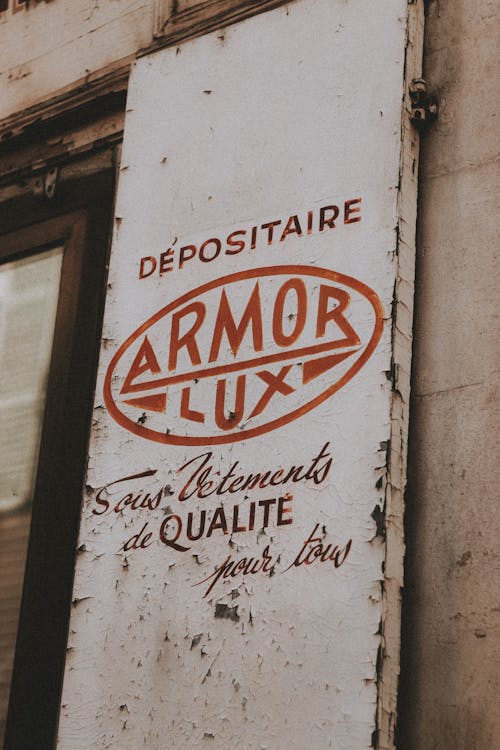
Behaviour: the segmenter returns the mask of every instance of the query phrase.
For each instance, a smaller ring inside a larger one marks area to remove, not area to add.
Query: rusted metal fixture
[[[412,80],[409,87],[409,91],[411,102],[411,122],[417,129],[422,130],[426,128],[437,119],[438,107],[437,98],[435,94],[430,91],[426,80],[422,78]]]
[[[52,199],[55,194],[58,177],[58,171],[59,171],[57,167],[52,167],[54,168],[49,169],[45,176],[43,181],[44,185],[44,193],[47,198]]]

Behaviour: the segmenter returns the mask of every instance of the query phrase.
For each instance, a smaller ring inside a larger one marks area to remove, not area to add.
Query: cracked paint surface
[[[406,40],[406,2],[391,0],[368,18],[366,1],[303,0],[226,29],[223,46],[217,33],[142,58],[135,67],[130,89],[103,336],[80,535],[58,741],[59,750],[99,748],[296,748],[311,746],[349,750],[369,749],[375,740],[387,534],[387,465],[401,450],[394,440],[392,307],[400,260],[396,254],[401,145],[401,102]],[[353,377],[348,378],[349,359],[314,360],[307,377],[305,367],[327,338],[336,353],[365,348],[380,323],[380,336]],[[322,395],[333,377],[342,386],[308,410],[302,410],[307,387]],[[260,418],[269,413],[265,429],[237,441],[237,425]],[[110,410],[106,389],[127,413],[133,429],[125,428]],[[298,413],[294,421],[279,421],[288,398]],[[288,269],[273,283],[254,269]],[[374,293],[356,296],[347,277]],[[297,268],[327,271],[317,282]],[[208,283],[215,297],[189,296]],[[218,281],[228,275],[240,285],[224,286],[225,302]],[[155,271],[141,264],[144,257],[156,259]],[[331,207],[321,228],[320,208]],[[233,238],[222,250],[214,240]],[[142,328],[152,318],[162,326]],[[275,358],[286,350],[287,363]],[[166,440],[151,439],[162,430]]]

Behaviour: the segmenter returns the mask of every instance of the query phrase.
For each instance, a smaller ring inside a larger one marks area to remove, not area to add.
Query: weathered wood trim
[[[148,47],[139,51],[138,56],[142,56],[150,53],[157,49],[208,33],[285,4],[287,0],[201,0],[196,5],[183,9],[178,10],[178,0],[159,0],[157,4],[157,13],[155,33],[155,41]],[[294,0],[288,0],[289,5]]]
[[[136,56],[132,54],[113,63],[107,67],[78,80],[46,99],[8,116],[0,121],[0,153],[18,146],[20,142],[36,138],[48,132],[58,124],[62,125],[64,119],[79,118],[80,123],[87,112],[96,111],[104,98],[110,101],[113,95],[118,99],[126,93],[131,65]],[[194,6],[176,11],[178,3],[174,0],[158,0],[157,7],[155,38],[152,44],[138,52],[137,56],[142,56],[164,46],[170,46],[183,40],[201,35],[285,4],[287,0],[202,0]]]
[[[59,169],[112,147],[122,141],[129,74],[131,59],[105,70],[95,79],[79,83],[43,103],[23,111],[0,122],[0,201],[7,188],[10,195],[29,192],[37,193],[37,186],[46,171],[54,167]]]
[[[49,133],[54,129],[61,129],[64,125],[68,127],[71,122],[81,124],[102,107],[103,103],[107,101],[109,106],[112,101],[121,102],[126,94],[130,69],[134,56],[129,56],[90,76],[79,80],[70,86],[57,92],[54,96],[7,117],[0,121],[0,152],[19,146],[20,141],[25,142]]]
[[[92,147],[91,153],[75,154],[71,158],[60,160],[56,165],[58,172],[57,176],[56,193],[60,193],[63,186],[76,180],[96,175],[109,169],[114,169],[117,160],[121,142],[121,134],[116,143],[107,142],[103,148]],[[2,203],[28,196],[50,203],[49,199],[44,197],[44,177],[50,166],[43,169],[27,169],[17,173],[14,180],[6,180],[4,185],[0,180],[0,211]]]
[[[58,91],[49,98],[0,120],[0,182],[4,184],[15,179],[24,179],[60,161],[61,157],[70,153],[75,157],[94,147],[92,142],[86,148],[79,144],[75,149],[62,142],[60,149],[54,142],[61,133],[76,129],[114,112],[124,112],[130,69],[136,55],[130,55]],[[172,45],[189,38],[193,38],[285,4],[287,0],[204,0],[189,8],[176,10],[177,4],[175,0],[159,0],[157,4],[157,22],[154,43],[138,51],[137,56],[142,56],[163,47]],[[39,152],[41,144],[50,140],[50,146],[41,161],[36,149],[19,153],[28,146],[36,144]],[[123,122],[115,130],[116,140],[121,140],[123,128]],[[6,162],[4,154],[16,155]],[[109,143],[114,138],[108,133],[105,140]]]
[[[110,209],[112,204],[114,172],[109,170],[90,179],[78,181],[52,204],[34,205],[33,201],[22,200],[12,212],[7,205],[0,208],[0,224],[6,227],[8,234],[2,236],[2,248],[16,257],[46,245],[65,243],[60,292],[33,509],[5,741],[4,750],[53,748],[55,744],[69,621],[83,478],[86,462],[86,451],[99,344],[107,267]]]
[[[79,134],[80,138],[74,139],[71,132],[67,138],[62,138],[55,149],[44,141],[37,149],[31,148],[23,152],[17,153],[7,160],[0,157],[0,202],[5,189],[13,194],[29,192],[37,193],[46,172],[55,167],[61,170],[65,167],[91,157],[96,153],[108,151],[121,142],[123,135],[123,115],[117,128],[113,127],[116,121],[102,121],[97,124],[99,132],[93,127]],[[31,184],[34,189],[25,189]]]
[[[411,123],[411,100],[409,94],[409,85],[413,78],[421,78],[424,34],[424,0],[408,0],[408,10],[402,114],[400,172],[396,233],[395,258],[397,267],[392,316],[392,352],[391,373],[392,385],[391,438],[387,451],[387,481],[383,511],[386,545],[382,606],[381,643],[378,664],[377,736],[374,746],[379,750],[394,750],[396,745],[397,706],[400,665],[402,588],[404,584],[404,514],[407,466],[410,381],[412,349],[414,281],[415,271],[417,198],[419,153],[419,135]]]

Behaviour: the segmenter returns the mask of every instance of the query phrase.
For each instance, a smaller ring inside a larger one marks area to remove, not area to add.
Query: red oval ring
[[[349,276],[325,269],[299,265],[291,265],[250,269],[219,278],[194,289],[170,303],[148,319],[121,345],[111,360],[106,373],[103,391],[104,399],[108,411],[116,422],[132,433],[149,440],[160,443],[174,445],[191,445],[196,446],[226,444],[252,438],[278,428],[304,415],[326,400],[343,387],[361,368],[369,358],[379,342],[383,329],[383,307],[376,293],[363,283]],[[375,324],[373,333],[366,347],[361,355],[340,379],[324,392],[302,406],[289,413],[257,427],[232,433],[207,437],[191,437],[160,433],[135,422],[124,415],[117,407],[111,392],[111,379],[115,368],[122,355],[137,338],[161,318],[178,307],[214,288],[250,278],[287,274],[312,276],[340,283],[357,291],[371,303],[375,313]]]

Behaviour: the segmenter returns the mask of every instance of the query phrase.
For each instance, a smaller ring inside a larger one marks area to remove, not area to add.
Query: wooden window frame
[[[250,17],[286,4],[287,0],[192,0],[188,3],[177,0],[156,0],[154,35],[153,43],[140,51],[139,55],[147,54],[156,49],[221,29]],[[224,35],[222,31],[219,38],[223,41]]]
[[[0,237],[0,261],[14,260],[63,243],[64,247],[55,329],[32,513],[31,525],[4,746],[4,750],[50,749],[55,745],[62,688],[84,477],[106,283],[114,176],[113,169],[101,174],[78,180],[62,189],[59,196],[51,202],[33,197],[0,205],[0,224],[9,230]]]
[[[19,1],[21,0],[12,0],[12,13],[14,14],[27,9],[27,5],[25,1],[26,0]]]

